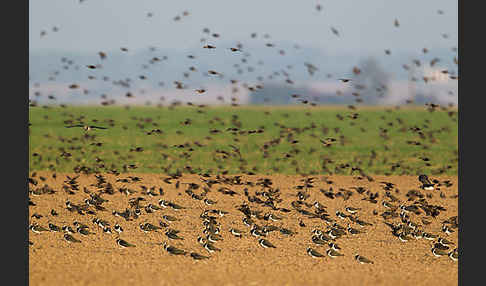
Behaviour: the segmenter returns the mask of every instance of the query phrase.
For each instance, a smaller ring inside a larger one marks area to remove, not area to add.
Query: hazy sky
[[[424,46],[432,50],[439,47],[457,47],[458,31],[458,0],[415,0],[401,1],[385,0],[323,1],[247,0],[241,1],[192,0],[181,1],[145,0],[85,0],[81,3],[77,0],[29,0],[29,50],[54,49],[62,51],[89,52],[108,51],[125,47],[134,50],[151,46],[180,49],[184,50],[199,45],[205,27],[221,35],[219,39],[211,38],[210,43],[235,43],[239,41],[244,44],[251,41],[250,34],[256,32],[261,42],[263,34],[267,33],[272,37],[264,42],[288,41],[302,45],[309,45],[324,49],[330,52],[337,51],[355,52],[382,51],[387,48],[394,50],[407,50],[420,51]],[[178,15],[182,16],[183,11],[188,11],[189,15],[177,22],[172,19]],[[332,34],[331,27],[335,27],[340,33],[339,37]],[[392,24],[396,18],[401,25],[397,28]],[[318,3],[323,7],[319,13],[315,8]],[[48,33],[43,37],[39,36],[43,29]],[[60,29],[56,32],[51,31],[54,26]],[[147,17],[148,12],[153,13],[153,17]],[[447,40],[442,37],[443,33],[448,35]],[[443,14],[439,15],[437,10],[442,10]]]

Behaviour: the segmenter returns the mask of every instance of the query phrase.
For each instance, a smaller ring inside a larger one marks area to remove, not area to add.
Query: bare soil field
[[[453,242],[448,252],[458,246],[457,227],[449,235],[442,231],[443,221],[458,215],[458,177],[432,177],[442,182],[450,179],[451,186],[440,185],[440,190],[428,191],[420,189],[420,183],[416,176],[373,176],[374,181],[351,176],[326,176],[317,176],[308,188],[298,189],[304,177],[278,175],[262,177],[272,179],[271,189],[256,185],[261,176],[241,175],[241,183],[227,181],[214,184],[204,197],[218,202],[208,206],[201,200],[192,198],[186,191],[192,182],[201,186],[192,192],[199,195],[207,185],[196,175],[187,175],[165,182],[166,175],[140,174],[103,175],[113,187],[114,194],[102,193],[104,212],[91,206],[80,213],[66,209],[66,200],[81,207],[92,194],[101,193],[94,175],[80,175],[76,181],[79,189],[69,195],[65,190],[67,175],[73,178],[76,174],[58,174],[54,179],[51,172],[36,172],[37,185],[29,185],[33,191],[46,184],[57,192],[53,194],[28,195],[35,206],[29,206],[29,221],[48,229],[49,222],[58,226],[70,225],[76,232],[74,221],[85,224],[93,234],[85,235],[78,233],[71,234],[81,243],[67,243],[62,232],[43,231],[39,234],[29,230],[29,278],[30,285],[256,285],[458,285],[458,264],[447,256],[435,257],[430,249],[434,241],[413,237],[405,243],[393,235],[390,227],[385,222],[396,224],[401,221],[401,217],[385,218],[381,215],[388,209],[381,202],[391,200],[385,193],[383,181],[394,183],[389,193],[398,199],[393,205],[414,205],[420,198],[410,199],[405,195],[411,190],[417,190],[428,204],[445,208],[435,217],[429,216],[422,210],[420,214],[408,213],[410,220],[422,230]],[[311,239],[313,229],[328,230],[334,223],[299,212],[292,206],[300,190],[306,197],[299,209],[315,213],[315,201],[325,206],[329,218],[345,228],[349,225],[363,233],[352,235],[347,229],[342,236],[335,239],[343,256],[332,258],[325,254],[330,246],[314,244]],[[244,214],[237,208],[246,202],[251,210],[260,210],[262,216],[250,218],[259,226],[275,226],[293,231],[294,235],[286,235],[278,230],[268,232],[265,238],[277,248],[263,248],[243,222]],[[204,210],[220,210],[229,212],[223,216],[214,213],[223,240],[213,244],[222,251],[210,253],[196,240],[200,236],[205,238],[202,214]],[[125,218],[113,215],[113,211],[123,212],[130,207],[129,199],[144,197],[140,202],[141,215],[137,218]],[[279,196],[274,198],[274,209],[258,202],[249,202],[244,191],[246,187],[250,197],[256,196],[263,201],[267,199],[259,192],[279,189]],[[349,218],[337,218],[336,210],[348,215],[347,206],[361,209],[353,216],[372,224],[362,227]],[[158,227],[161,220],[170,225],[155,232],[143,232],[138,225],[148,222]],[[113,233],[109,235],[92,222],[95,217],[109,222]],[[187,255],[173,255],[164,249],[163,242],[186,251]],[[161,198],[186,208],[177,210],[170,207],[164,208],[159,205]],[[177,229],[182,240],[171,240],[165,233],[168,228]],[[121,249],[116,242],[117,236],[137,246]],[[374,264],[360,264],[355,258],[356,253],[372,260]],[[313,258],[305,251],[309,246],[326,257]],[[189,256],[192,251],[211,258],[197,261]],[[154,187],[155,197],[144,194],[141,186]],[[229,232],[230,227],[241,230],[244,237],[238,238]],[[151,204],[162,209],[147,213],[144,206]],[[371,193],[379,193],[375,203],[365,200]],[[140,181],[117,181],[130,176],[140,177]],[[137,193],[127,195],[120,192],[118,188],[127,188]],[[164,220],[163,215],[175,216],[179,221],[171,222]],[[224,187],[237,193],[232,195],[217,191]],[[263,215],[270,213],[283,219],[274,221]],[[124,230],[120,235],[112,229],[118,223]],[[332,187],[335,197],[326,196],[321,190],[329,191]],[[361,194],[352,188],[359,186],[366,190]],[[431,224],[425,225],[421,218],[426,218]],[[55,210],[59,215],[53,216],[50,210]],[[89,214],[86,210],[93,210],[97,214]],[[163,196],[159,192],[159,188],[163,188]],[[31,217],[40,213],[40,218]],[[181,184],[176,188],[177,180]]]

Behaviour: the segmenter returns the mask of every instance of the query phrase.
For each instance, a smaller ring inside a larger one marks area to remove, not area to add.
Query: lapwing
[[[35,214],[32,214],[31,218],[34,218],[39,219],[43,217],[43,215],[37,213],[33,213]]]
[[[432,246],[435,248],[441,250],[448,250],[451,248],[448,246],[446,246],[440,243],[436,243]]]
[[[357,255],[356,253],[355,258],[360,264],[374,264],[374,262],[365,257],[358,254]]]
[[[222,241],[223,239],[224,238],[220,235],[216,234],[208,234],[206,237],[208,241],[213,242],[213,243],[218,241]]]
[[[49,231],[49,230],[37,224],[31,224],[29,227],[31,231],[37,234],[39,234],[43,232]]]
[[[394,205],[387,201],[382,201],[382,205],[386,208],[394,210],[395,209],[397,209],[397,206]]]
[[[217,251],[221,252],[220,251],[222,250],[216,247],[210,242],[205,242],[203,245],[203,246],[208,252],[212,253],[216,251]]]
[[[170,203],[168,201],[160,199],[159,202],[159,206],[164,207],[162,208],[166,208],[170,207]]]
[[[178,236],[176,231],[175,233],[175,231],[171,229],[167,229],[165,233],[165,234],[169,239],[176,240],[184,240],[184,238]]]
[[[282,217],[275,215],[271,213],[267,213],[269,214],[265,214],[264,217],[265,220],[278,221],[283,219]]]
[[[186,209],[186,207],[181,206],[177,204],[171,202],[169,205],[171,208],[177,211],[179,210]]]
[[[222,217],[229,213],[229,212],[221,210],[212,210],[212,213],[214,213],[220,216],[221,217]]]
[[[62,228],[63,231],[68,234],[72,234],[76,233],[72,227],[66,225],[65,224]]]
[[[279,228],[280,233],[282,233],[284,235],[288,235],[290,236],[295,234],[297,233],[293,231],[285,228]]]
[[[116,238],[116,243],[122,248],[133,247],[137,247],[133,244],[129,243],[126,241],[122,239],[118,238],[117,240]]]
[[[412,232],[412,236],[416,239],[418,240],[419,239],[423,238],[423,231],[421,230],[417,230],[419,229],[415,230],[416,231]]]
[[[250,230],[250,234],[253,236],[258,238],[259,237],[266,236],[266,234],[258,229],[259,228],[254,227]]]
[[[243,222],[246,226],[251,227],[254,222],[251,218],[247,217],[244,217],[242,221],[243,221]]]
[[[213,205],[217,203],[217,201],[214,201],[207,198],[206,197],[203,201],[205,204],[209,206],[209,205]]]
[[[439,235],[432,234],[427,232],[423,232],[422,238],[423,237],[425,239],[430,240],[434,240],[439,237],[437,236]]]
[[[210,257],[199,254],[195,252],[191,252],[190,255],[193,259],[198,260],[209,259]]]
[[[455,231],[451,229],[448,225],[444,224],[443,223],[441,230],[447,235],[448,235],[454,232]]]
[[[204,245],[207,241],[208,240],[200,236],[198,236],[197,241],[199,244]]]
[[[400,241],[405,242],[407,242],[411,240],[411,239],[405,232],[401,232],[398,237]]]
[[[453,245],[453,242],[447,240],[447,239],[439,237],[437,242],[442,245],[445,246],[449,246]]]
[[[159,220],[159,226],[163,228],[165,228],[169,226],[170,225],[166,223],[161,220]]]
[[[337,212],[335,213],[337,217],[344,220],[344,219],[349,218],[347,217],[349,216],[344,213],[339,211],[335,211]]]
[[[165,242],[164,243],[164,250],[165,250],[169,253],[173,255],[185,255],[186,253],[186,251],[169,245]]]
[[[153,224],[147,222],[147,223],[144,224],[140,223],[139,225],[140,229],[146,233],[150,231],[154,231],[156,232],[161,229],[161,227],[153,225]]]
[[[458,261],[458,251],[456,247],[455,249],[449,252],[448,255],[450,259],[454,261]]]
[[[336,243],[330,242],[329,241],[328,245],[330,248],[336,250],[334,251],[338,251],[341,250],[341,246],[340,248]]]
[[[357,220],[353,221],[361,227],[369,226],[373,226],[373,224],[371,223],[366,222],[359,219],[355,219]]]
[[[152,204],[148,204],[145,208],[145,211],[148,213],[153,213],[157,211],[158,210],[160,210],[160,208]]]
[[[48,226],[50,230],[50,231],[55,232],[60,232],[62,229],[59,227],[51,223],[49,223]]]
[[[362,209],[360,208],[356,208],[348,206],[348,207],[345,208],[345,210],[351,214],[355,214],[360,210]]]
[[[341,256],[344,256],[344,254],[342,254],[335,250],[331,248],[327,250],[326,253],[329,257],[334,258]]]
[[[122,227],[118,224],[115,224],[113,228],[114,230],[120,234],[124,231]]]
[[[172,222],[179,221],[179,219],[173,216],[167,215],[163,215],[162,218],[170,223]]]
[[[76,230],[77,230],[77,232],[81,234],[87,236],[85,235],[95,234],[91,232],[88,229],[88,228],[79,227],[79,225]]]
[[[364,232],[359,230],[358,230],[354,228],[352,228],[348,223],[347,229],[348,233],[350,233],[352,235],[356,235]]]
[[[241,238],[243,236],[243,232],[239,230],[234,228],[230,228],[229,231],[230,233],[239,238]]]
[[[418,180],[423,184],[420,187],[421,189],[429,191],[433,191],[434,189],[434,185],[429,179],[427,175],[423,174],[421,175],[419,175]]]
[[[272,243],[265,239],[261,238],[258,241],[259,244],[264,248],[276,248]]]
[[[308,255],[309,255],[314,258],[321,258],[326,256],[324,255],[309,247],[308,247],[306,251]]]
[[[446,252],[446,251],[435,248],[434,244],[433,246],[432,244],[431,250],[433,255],[437,257],[440,257],[446,255],[444,256],[448,256],[448,252]]]
[[[311,237],[311,241],[316,244],[321,245],[325,245],[327,242],[325,240],[321,239],[319,235],[314,235]]]
[[[315,201],[313,205],[317,210],[326,210],[324,209],[328,208],[320,203],[321,202]]]
[[[69,243],[81,243],[81,241],[75,238],[71,235],[67,233],[63,235],[64,239],[65,240]]]
[[[207,225],[203,232],[203,233],[207,235],[210,234],[219,234],[221,231],[219,226],[215,226],[214,224],[210,224],[208,225]]]
[[[73,223],[73,225],[77,228],[88,228],[88,225],[81,223],[75,220]]]

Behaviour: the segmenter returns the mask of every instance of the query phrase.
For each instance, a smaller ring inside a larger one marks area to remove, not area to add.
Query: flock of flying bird
[[[252,54],[245,47],[244,43],[240,41],[231,46],[221,47],[216,44],[222,37],[221,33],[213,32],[207,27],[202,30],[201,46],[203,50],[219,51],[223,53],[227,50],[236,55],[236,61],[233,65],[234,73],[227,74],[211,69],[200,71],[196,64],[199,55],[188,54],[187,58],[193,60],[194,64],[188,67],[187,71],[183,72],[182,77],[172,80],[173,87],[177,89],[189,89],[191,85],[191,74],[202,72],[203,76],[209,77],[208,81],[228,79],[231,86],[231,105],[236,106],[239,99],[238,95],[241,89],[246,89],[252,92],[261,90],[265,88],[265,83],[280,79],[290,87],[296,83],[292,78],[292,71],[299,67],[289,64],[280,70],[274,70],[269,73],[264,68],[264,63],[261,59],[252,65]],[[107,75],[100,75],[103,71],[103,62],[109,61],[110,57],[107,52],[98,52],[100,63],[77,63],[72,59],[65,57],[61,59],[62,69],[78,71],[84,67],[95,72],[88,75],[88,81],[98,81],[98,85],[106,83],[127,89],[125,93],[125,98],[135,98],[134,87],[148,79],[150,67],[168,60],[167,56],[156,55],[157,47],[150,47],[150,51],[155,55],[142,64],[143,74],[138,74],[135,79],[129,77],[122,79],[112,79]],[[353,77],[358,77],[363,74],[360,67],[354,65],[351,76],[336,78],[346,84],[345,89],[351,87],[350,94],[357,104],[363,102],[362,94],[371,92],[381,98],[390,88],[385,82],[368,85],[357,82],[353,83]],[[408,62],[402,64],[403,70],[408,73],[415,68],[420,69],[428,65],[433,69],[442,63],[458,65],[457,48],[453,46],[450,60],[434,57],[430,59],[426,58],[433,52],[425,47],[420,49],[420,55]],[[319,98],[302,95],[293,95],[299,103],[314,106],[318,104]],[[290,53],[282,48],[278,49],[278,45],[270,41],[271,37],[267,32],[261,38],[265,41],[264,46],[270,48],[277,48],[279,54],[283,56]],[[435,76],[415,74],[410,77],[410,81],[428,83],[438,80]],[[88,87],[83,88],[83,84],[77,83],[70,83],[67,88],[71,90],[82,90],[82,95],[91,93]],[[314,63],[304,62],[303,66],[311,77],[320,70]],[[104,92],[100,97],[103,106],[116,104],[116,100]],[[458,76],[453,68],[442,68],[441,72],[453,80],[457,80]],[[236,79],[246,73],[250,77],[256,74],[256,82],[244,82]],[[43,96],[42,91],[34,91],[35,99],[29,99],[30,106],[38,106],[37,98]],[[194,93],[198,95],[210,93],[212,91],[204,87],[193,87]],[[60,76],[61,70],[56,68],[49,76],[49,81],[55,81],[56,77]],[[185,10],[181,15],[177,15],[173,20],[178,21],[191,14]],[[56,103],[57,97],[52,93],[47,96],[49,103]],[[340,33],[335,27],[331,27],[331,31],[335,36],[340,37]],[[390,56],[392,51],[388,48],[384,50],[384,57]],[[400,22],[396,18],[393,23],[394,27],[400,28]],[[121,46],[120,50],[124,53],[129,53],[129,48]],[[253,40],[258,38],[258,33],[254,32],[250,35]],[[167,81],[159,81],[158,86],[167,86]],[[340,96],[344,95],[342,90],[338,89],[335,95]],[[160,99],[159,105],[163,105],[165,98],[163,95]],[[319,3],[315,9],[322,12],[322,7]],[[40,88],[40,83],[35,82],[34,89]],[[326,78],[335,77],[330,73],[326,73]],[[45,36],[47,31],[42,29],[41,37]],[[224,102],[224,96],[218,96],[218,100]],[[441,10],[437,10],[438,16],[445,13]],[[409,98],[406,103],[413,103],[413,98]],[[153,13],[149,12],[146,17],[152,17]],[[58,31],[59,27],[54,27],[52,31]],[[447,34],[442,34],[443,38],[448,39]],[[299,49],[299,45],[295,43],[294,48]],[[449,95],[453,95],[453,91],[449,91]],[[139,93],[144,93],[143,88]],[[156,73],[152,77],[157,78]],[[61,102],[61,106],[67,105]],[[419,56],[424,56],[423,60]]]
[[[349,205],[342,211],[330,214],[322,201],[309,201],[309,193],[315,191],[316,177],[305,176],[296,187],[295,198],[288,207],[278,206],[282,203],[281,190],[274,188],[271,178],[260,179],[255,182],[242,180],[240,176],[230,176],[225,172],[215,175],[199,172],[186,165],[185,171],[200,175],[200,183],[186,183],[185,193],[192,199],[199,201],[209,208],[201,212],[200,217],[203,230],[197,241],[200,249],[188,250],[175,244],[185,240],[180,231],[172,227],[173,222],[184,221],[184,213],[188,208],[164,198],[164,190],[161,186],[143,187],[140,192],[132,190],[128,185],[117,189],[100,173],[93,172],[89,166],[82,166],[77,171],[89,174],[94,173],[97,183],[83,188],[86,198],[80,202],[65,201],[65,208],[74,220],[72,225],[57,225],[54,221],[60,214],[53,208],[49,214],[32,214],[31,219],[49,218],[50,222],[45,227],[32,220],[28,228],[35,234],[60,232],[67,243],[83,244],[83,236],[115,234],[114,243],[122,248],[136,247],[137,242],[122,238],[125,231],[122,223],[114,223],[97,217],[98,212],[110,212],[115,217],[124,219],[126,224],[136,223],[140,231],[161,233],[166,241],[159,244],[171,255],[189,256],[196,260],[209,259],[218,252],[225,251],[217,246],[218,242],[231,236],[235,239],[252,238],[264,249],[279,248],[271,237],[273,232],[286,237],[295,235],[298,231],[281,226],[285,216],[291,213],[299,216],[299,225],[303,230],[307,227],[305,221],[312,220],[318,221],[325,227],[312,229],[305,252],[312,258],[321,259],[325,257],[338,258],[344,256],[338,243],[339,239],[346,236],[365,235],[367,227],[373,224],[359,218],[361,209]],[[458,260],[457,246],[445,238],[458,228],[458,217],[454,216],[442,221],[441,234],[423,230],[446,209],[439,205],[432,205],[426,200],[443,187],[447,188],[452,185],[450,181],[431,180],[425,175],[419,175],[420,190],[411,190],[407,193],[405,202],[394,196],[399,192],[392,182],[381,182],[383,192],[377,192],[358,186],[351,190],[341,189],[334,191],[329,180],[329,189],[318,189],[327,200],[340,199],[346,201],[357,196],[371,204],[380,204],[383,209],[381,215],[376,210],[373,215],[379,215],[390,229],[390,235],[405,243],[413,239],[423,239],[431,241],[431,253],[435,256],[447,256],[454,261]],[[262,150],[263,156],[268,156],[271,147],[286,139],[293,144],[299,143],[292,135],[317,128],[317,126],[292,128],[281,126],[282,132],[279,138],[266,143]],[[216,191],[225,196],[240,196],[245,198],[243,203],[228,211],[214,208],[219,203],[208,198],[215,186],[219,186]],[[41,186],[34,172],[29,178],[29,207],[36,207],[35,197],[60,192],[45,184]],[[420,136],[421,141],[410,141],[409,144],[426,146],[424,142],[434,143],[434,134],[451,130],[440,130],[428,131],[426,127],[402,128],[404,132],[411,131]],[[127,195],[127,207],[123,210],[108,209],[102,205],[109,201],[108,196],[118,195]],[[244,228],[224,227],[219,220],[230,212],[241,212],[241,222]],[[76,177],[67,177],[63,184],[62,191],[69,195],[80,193],[80,186]],[[264,133],[264,129],[242,130],[238,116],[233,116],[233,125],[227,131],[240,135]],[[118,177],[117,182],[129,184],[142,181],[139,177],[122,178],[118,169],[105,166],[100,158],[97,164]],[[82,119],[77,122],[66,122],[68,128],[82,128],[86,131],[109,128],[84,123]],[[175,184],[177,190],[184,183],[180,181],[183,173],[179,170],[163,180],[165,184]],[[339,139],[330,137],[320,140],[324,147],[346,142],[343,134]],[[364,178],[373,181],[372,177],[364,173],[361,168],[349,164],[337,167],[333,172],[351,167]],[[360,264],[374,264],[373,258],[356,253],[353,258]],[[258,76],[259,84],[242,83],[242,87],[252,90],[263,89],[263,76]],[[239,148],[230,144],[234,154],[219,152],[223,157],[233,156],[243,161]],[[199,146],[198,142],[175,145],[189,153]],[[271,74],[269,78],[284,75],[287,84],[293,84],[288,70]],[[239,53],[244,52],[243,44],[239,43],[229,48],[230,52]],[[370,87],[354,85],[356,102],[361,102],[359,91]],[[310,99],[295,94],[290,96],[300,99],[300,103],[315,105]],[[218,49],[204,37],[202,48],[209,50]],[[304,63],[311,76],[318,68],[310,63]],[[97,70],[102,69],[102,64],[85,64],[88,69]],[[174,81],[175,88],[186,89],[188,85],[181,81]],[[219,71],[209,70],[204,74],[224,78]],[[102,106],[115,103],[102,94]],[[447,109],[436,104],[428,104],[428,110]],[[238,92],[238,80],[231,79],[234,94]],[[180,215],[158,215],[164,210],[172,210]],[[206,27],[203,31],[209,37],[220,38]],[[120,80],[113,83],[130,87],[130,80]],[[231,189],[235,185],[246,186],[243,193]],[[64,57],[65,70],[75,63]],[[108,55],[104,52],[99,52],[100,61],[106,60]],[[135,165],[123,165],[123,171],[135,169]],[[145,134],[163,133],[161,129],[152,129]],[[444,70],[453,80],[458,78],[452,71]],[[203,94],[208,91],[204,88],[196,88],[196,94]],[[351,122],[360,117],[357,112],[349,116]],[[375,86],[378,93],[385,91],[387,86]],[[88,216],[95,227],[82,223]],[[174,17],[175,22],[190,14],[185,12],[180,16]],[[455,121],[457,112],[449,111],[448,115]],[[150,59],[151,64],[164,60],[158,57]],[[352,72],[358,76],[362,71],[356,66]],[[64,150],[60,157],[72,157],[70,153]],[[69,89],[79,89],[79,84],[69,84]],[[96,136],[85,133],[84,138],[93,140]],[[383,128],[380,136],[387,138],[387,129]],[[340,37],[339,31],[332,26],[331,32]],[[351,78],[339,78],[344,83],[352,82]],[[297,152],[284,154],[289,158],[294,157]],[[434,66],[440,59],[433,59],[429,65]],[[197,72],[197,67],[191,66],[188,71]],[[232,105],[236,106],[237,97],[232,97]],[[242,66],[248,61],[243,53]],[[418,59],[412,62],[417,66],[422,65]],[[211,134],[223,132],[211,128]],[[133,92],[127,92],[125,97],[133,97]],[[141,146],[130,151],[144,151]],[[395,19],[394,26],[398,28],[401,24]],[[424,83],[433,80],[424,76]],[[41,31],[41,37],[46,36],[47,31]],[[241,65],[236,65],[236,70],[242,71]],[[30,106],[36,107],[35,101],[31,101]],[[275,47],[269,41],[266,47]],[[402,68],[409,70],[409,66],[405,64]],[[319,11],[323,8],[319,5],[315,8]],[[202,104],[198,112],[204,112]],[[189,118],[184,124],[192,124]],[[285,50],[280,50],[280,54],[285,55]],[[152,17],[153,13],[148,13],[146,17]],[[147,79],[144,74],[139,80]],[[105,75],[103,81],[110,81]],[[399,126],[404,123],[397,119]],[[423,48],[424,55],[429,51]],[[385,54],[389,55],[390,51],[386,49]],[[183,76],[189,78],[189,72]],[[349,106],[353,111],[357,107]],[[42,182],[46,178],[38,177]],[[148,222],[157,219],[157,223]],[[128,48],[121,48],[124,53]],[[453,62],[458,64],[455,56]]]

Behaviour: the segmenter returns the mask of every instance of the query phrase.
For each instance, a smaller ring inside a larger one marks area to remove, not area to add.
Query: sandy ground
[[[72,196],[61,189],[67,174],[58,174],[56,179],[52,179],[52,173],[38,172],[36,178],[43,176],[47,178],[46,182],[39,181],[38,188],[47,182],[57,193],[30,196],[36,206],[29,206],[30,215],[36,213],[44,216],[39,219],[30,217],[30,222],[36,222],[47,229],[49,221],[59,226],[70,225],[76,220],[89,226],[89,230],[95,234],[84,236],[78,233],[73,234],[81,243],[66,243],[61,232],[46,232],[39,234],[29,231],[29,240],[34,244],[29,246],[29,285],[430,285],[458,285],[458,264],[446,256],[434,257],[431,251],[431,241],[421,239],[402,242],[392,235],[380,214],[386,209],[381,204],[385,194],[379,181],[394,182],[399,192],[391,192],[404,203],[409,204],[405,195],[410,189],[419,189],[420,184],[416,177],[394,177],[374,176],[374,183],[348,176],[332,176],[328,178],[334,182],[330,185],[322,181],[322,176],[316,176],[315,187],[309,190],[310,197],[305,200],[310,203],[318,201],[327,207],[328,213],[341,225],[346,226],[349,220],[336,218],[335,211],[344,211],[346,206],[361,208],[359,218],[374,225],[362,228],[351,222],[351,226],[365,232],[354,236],[348,234],[336,240],[344,256],[333,259],[329,257],[314,259],[305,252],[308,246],[324,254],[329,246],[319,246],[311,242],[311,232],[314,228],[327,229],[324,220],[307,218],[293,210],[290,203],[296,199],[297,190],[292,187],[300,185],[301,176],[270,176],[274,183],[273,188],[280,188],[282,201],[276,206],[291,209],[291,213],[284,213],[250,202],[250,208],[274,213],[284,217],[282,221],[272,222],[254,219],[259,225],[269,224],[286,227],[298,233],[292,236],[286,236],[277,231],[269,233],[266,239],[277,247],[265,249],[258,244],[257,239],[249,234],[250,228],[242,224],[243,214],[235,208],[247,200],[242,191],[247,186],[251,195],[260,190],[260,186],[224,185],[241,194],[233,196],[225,195],[217,191],[222,185],[214,185],[206,197],[219,203],[208,207],[201,201],[190,198],[184,191],[188,185],[181,184],[179,189],[175,188],[175,179],[171,185],[163,182],[164,175],[132,174],[142,178],[141,182],[129,183],[115,182],[116,176],[106,174],[107,181],[115,187],[115,195],[102,194],[102,197],[110,201],[103,204],[107,211],[98,211],[96,215],[81,215],[67,211],[65,205],[66,199],[80,205],[89,195],[83,191],[83,186],[96,193],[97,188],[89,185],[96,183],[95,175],[81,175],[78,180],[80,189]],[[441,231],[442,221],[458,214],[458,192],[457,177],[440,177],[439,180],[452,180],[452,187],[441,187],[440,191],[420,191],[424,194],[432,193],[433,197],[427,198],[428,204],[440,205],[448,209],[435,218],[427,217],[432,223],[421,228],[426,231],[438,235],[457,244],[457,232],[447,235]],[[230,213],[218,219],[224,240],[214,243],[222,251],[210,254],[197,241],[197,237],[203,235],[202,219],[198,216],[206,209],[221,209]],[[188,208],[180,211],[164,209],[148,214],[142,208],[142,215],[132,222],[113,215],[112,210],[123,211],[128,207],[128,200],[138,196],[144,197],[143,205],[150,203],[158,206],[159,199],[168,200]],[[163,232],[145,233],[139,229],[139,223],[150,222],[156,226],[164,213],[181,219],[169,227],[179,230],[182,241],[169,241]],[[362,186],[380,194],[377,205],[361,199],[365,196],[355,193],[345,202],[342,197],[331,199],[320,193],[319,188],[328,190],[331,185],[335,193],[341,188]],[[116,243],[117,233],[107,234],[91,222],[94,216],[109,221],[112,226],[118,222],[125,230],[120,236],[137,247],[121,249]],[[195,260],[188,256],[175,256],[168,253],[160,243],[166,242],[187,251],[212,256],[207,260]],[[142,194],[140,185],[162,187],[166,193],[162,196],[150,197]],[[178,180],[182,183],[201,183],[198,176],[186,175]],[[357,253],[372,260],[375,264],[360,264],[353,258]],[[117,191],[118,187],[126,186],[139,192],[128,196]],[[227,230],[232,227],[245,231],[243,238],[236,238]],[[242,181],[256,182],[260,176],[242,176]],[[421,225],[421,216],[411,215],[411,220]],[[58,216],[50,215],[51,208],[58,212]],[[298,226],[300,219],[305,223],[305,227]],[[126,178],[130,174],[123,174],[117,178]],[[398,217],[389,222],[400,222]],[[439,196],[441,191],[446,198]],[[375,209],[379,215],[372,214]]]

